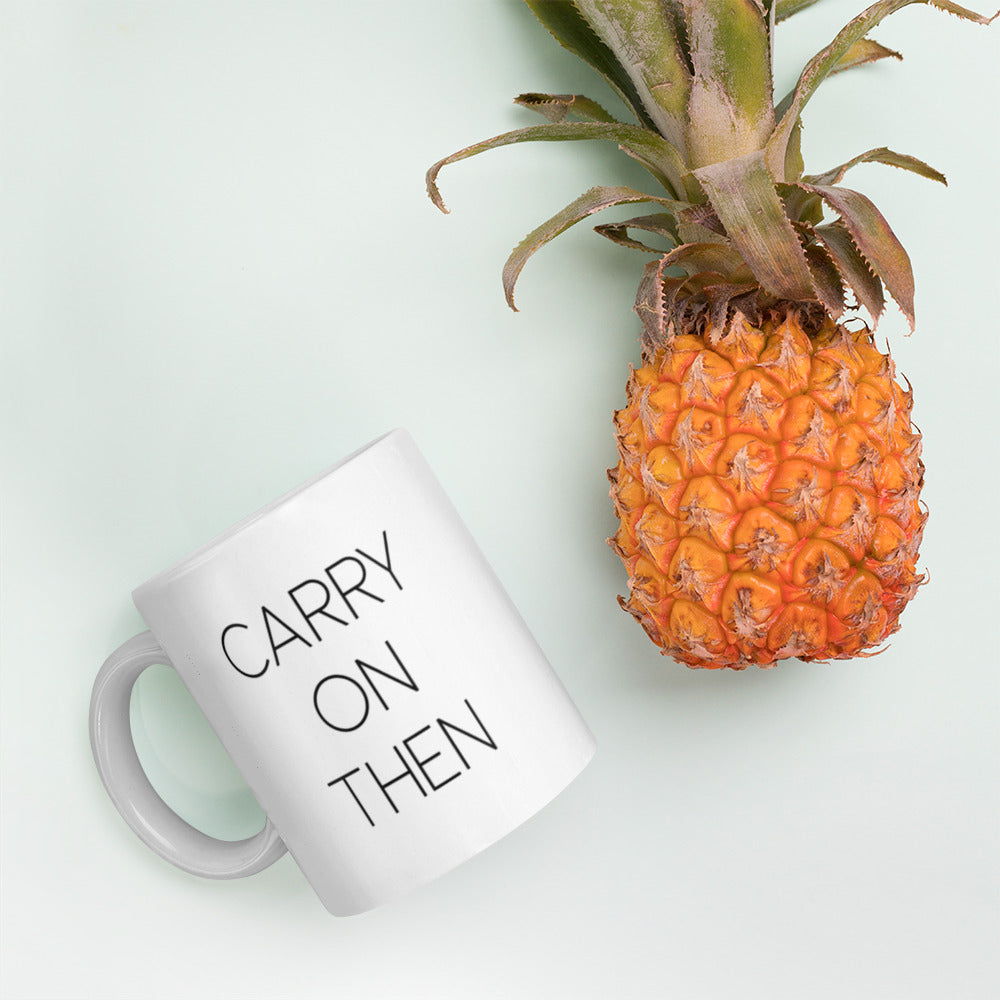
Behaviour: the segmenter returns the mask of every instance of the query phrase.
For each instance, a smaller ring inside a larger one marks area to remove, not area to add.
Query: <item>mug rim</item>
[[[170,565],[147,579],[132,591],[133,602],[140,593],[162,585],[203,563],[220,548],[275,511],[289,503],[315,485],[340,471],[390,439],[413,440],[404,428],[396,427],[376,437],[318,473],[249,514]]]

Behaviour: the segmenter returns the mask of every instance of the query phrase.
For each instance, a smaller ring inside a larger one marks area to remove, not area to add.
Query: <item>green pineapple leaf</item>
[[[664,249],[650,246],[630,236],[629,230],[638,229],[660,236],[675,245],[680,242],[677,231],[674,216],[666,213],[656,213],[614,223],[607,223],[595,226],[595,232],[616,244],[628,248],[662,255],[666,252]]]
[[[686,14],[687,32],[694,75],[687,109],[689,162],[695,168],[738,157],[762,149],[773,130],[775,122],[771,79],[770,38],[765,8],[759,0],[681,0]]]
[[[838,166],[821,174],[804,176],[801,181],[811,185],[838,185],[849,169],[861,163],[876,162],[907,170],[947,186],[947,181],[944,175],[924,162],[912,156],[895,152],[884,147],[880,147],[865,152]]]
[[[721,242],[728,243],[724,227],[710,204],[693,206],[678,213],[678,232],[681,242],[688,243]]]
[[[812,226],[822,222],[824,213],[822,199],[817,195],[804,189],[796,184],[777,184],[776,188],[785,208],[786,215],[795,223],[800,223]]]
[[[800,119],[793,128],[786,151],[785,160],[785,176],[790,179],[800,179],[804,171],[804,161],[801,149],[802,124]]]
[[[623,204],[648,203],[658,204],[675,211],[687,204],[648,194],[626,186],[612,187],[595,187],[590,189],[527,235],[511,253],[503,269],[503,285],[507,302],[512,310],[517,311],[513,296],[515,284],[527,260],[540,248],[571,227],[589,216],[607,208]]]
[[[834,319],[838,319],[844,310],[845,289],[837,267],[830,255],[821,244],[813,243],[805,248],[806,258],[819,299],[827,311]]]
[[[520,94],[513,100],[515,104],[537,112],[554,123],[572,120],[622,124],[596,102],[581,95],[570,94],[562,95],[554,95],[535,93]]]
[[[685,243],[666,254],[662,259],[663,268],[679,268],[685,271],[689,276],[706,272],[718,275],[733,274],[741,270],[746,271],[745,263],[741,254],[729,244],[717,242],[705,242],[701,243]]]
[[[686,158],[687,121],[686,115],[691,79],[690,67],[677,30],[676,0],[664,4],[638,0],[574,0],[574,4],[593,30],[623,67],[641,101],[645,114],[659,132]],[[537,4],[540,0],[528,0]]]
[[[858,66],[865,65],[886,58],[891,58],[902,61],[903,55],[897,51],[893,50],[870,38],[862,38],[851,46],[830,72],[833,75]]]
[[[642,339],[645,345],[665,344],[669,341],[668,328],[668,302],[664,293],[665,266],[663,256],[646,264],[638,288],[633,309],[640,319],[643,329]]]
[[[802,71],[797,84],[773,134],[767,144],[767,165],[776,180],[786,179],[783,174],[786,152],[792,131],[808,101],[822,82],[837,69],[855,44],[860,41],[887,16],[912,3],[928,3],[934,7],[980,24],[988,24],[996,17],[986,17],[947,0],[879,0],[844,27],[829,45],[814,56]]]
[[[776,9],[776,21],[779,23],[783,21],[815,4],[818,0],[777,0]]]
[[[911,262],[906,252],[881,213],[866,196],[847,188],[800,184],[803,188],[819,195],[827,205],[839,215],[854,243],[873,271],[881,280],[906,317],[911,329],[915,329],[914,302],[914,282]]]
[[[764,289],[779,298],[797,300],[815,299],[816,293],[803,249],[765,164],[763,150],[703,167],[693,172],[702,185],[728,236]]]
[[[815,227],[814,234],[828,252],[840,275],[844,285],[853,290],[859,302],[869,313],[876,327],[885,305],[882,283],[872,271],[855,244],[846,226],[841,221]]]
[[[524,0],[528,6],[543,25],[561,45],[595,69],[630,108],[642,124],[651,129],[655,126],[643,107],[643,102],[633,82],[610,48],[603,42],[581,13],[576,4],[567,0]]]
[[[832,76],[850,69],[866,65],[884,58],[904,59],[901,54],[869,38],[862,38],[848,49],[844,55],[829,72],[828,76]],[[795,95],[794,88],[775,107],[776,118],[780,122],[790,107]],[[796,123],[795,128],[801,128],[801,117]]]
[[[683,189],[682,178],[686,169],[675,148],[655,133],[634,125],[593,122],[563,122],[535,126],[508,132],[477,143],[456,152],[432,165],[426,176],[427,191],[433,203],[443,212],[448,211],[441,197],[437,184],[437,177],[441,169],[445,166],[489,150],[512,144],[531,141],[561,141],[602,140],[616,142],[621,149],[642,164],[663,186],[673,198]]]
[[[674,321],[678,302],[690,298],[681,311],[686,311],[692,306],[701,311],[707,311],[710,317],[710,327],[720,333],[731,305],[743,297],[749,300],[755,297],[758,286],[739,254],[730,247],[717,243],[685,244],[646,265],[638,288],[634,308],[643,326],[642,341],[645,348],[654,349],[670,344],[675,336]],[[671,269],[680,269],[686,272],[686,277],[676,277],[665,273]]]

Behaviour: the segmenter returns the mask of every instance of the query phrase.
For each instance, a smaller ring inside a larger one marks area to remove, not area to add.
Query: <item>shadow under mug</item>
[[[126,642],[105,661],[94,684],[90,715],[91,744],[98,770],[112,800],[133,831],[158,854],[188,872],[211,878],[235,878],[259,872],[289,851],[330,913],[344,916],[373,908],[450,870],[507,834],[549,802],[583,769],[595,751],[593,736],[409,435],[395,429],[252,516],[134,591],[133,600],[150,629]],[[134,747],[128,714],[132,687],[142,672],[155,663],[175,668],[267,815],[261,833],[242,841],[220,841],[190,826],[164,803],[145,776]]]

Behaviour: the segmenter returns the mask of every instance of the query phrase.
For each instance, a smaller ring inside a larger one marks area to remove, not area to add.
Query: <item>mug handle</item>
[[[252,875],[270,866],[288,850],[268,818],[259,834],[240,841],[225,841],[210,836],[194,828],[179,816],[160,798],[143,770],[134,746],[130,721],[130,697],[135,682],[146,668],[155,664],[173,665],[167,654],[148,630],[133,637],[112,653],[104,663],[95,681],[90,706],[90,742],[99,774],[114,805],[137,836],[158,855],[187,872],[207,878],[228,879]]]

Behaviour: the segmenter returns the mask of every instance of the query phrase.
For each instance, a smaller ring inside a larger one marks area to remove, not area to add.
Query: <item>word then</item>
[[[468,699],[462,699],[466,710],[460,723],[440,717],[404,737],[387,752],[389,763],[366,761],[328,782],[328,787],[341,789],[354,802],[371,827],[375,826],[376,804],[384,801],[395,815],[401,812],[397,799],[418,794],[425,799],[430,792],[437,792],[472,768],[471,759],[478,746],[498,750],[497,743]],[[352,732],[361,728],[369,718],[375,703],[384,712],[390,711],[389,692],[401,688],[417,693],[419,686],[390,642],[384,643],[396,666],[387,669],[356,659],[357,677],[346,674],[332,674],[322,679],[314,690],[314,706],[319,717],[329,727],[340,732]],[[386,681],[398,686],[391,690]]]

